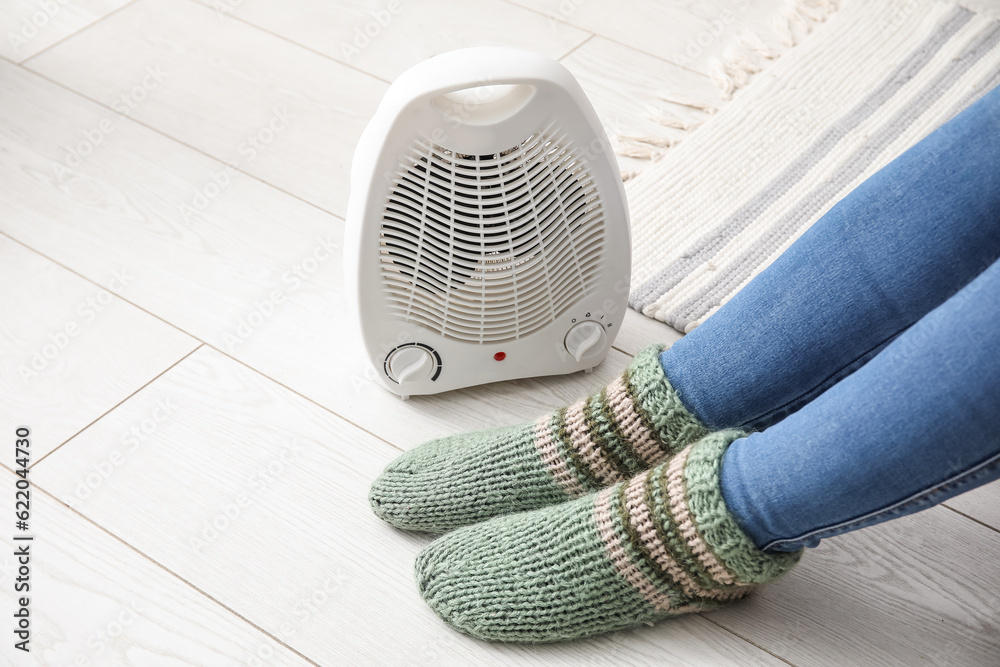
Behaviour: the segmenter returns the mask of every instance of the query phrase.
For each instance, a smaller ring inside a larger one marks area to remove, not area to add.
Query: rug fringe
[[[724,49],[720,57],[711,59],[708,66],[709,77],[720,90],[723,100],[730,100],[737,90],[747,85],[764,67],[765,61],[774,60],[798,44],[820,23],[824,22],[839,9],[839,0],[788,0],[780,14],[772,19],[771,26],[777,40],[786,48],[780,51],[773,49],[755,32],[744,30]],[[626,157],[654,160],[662,156],[664,151],[677,143],[680,139],[645,136],[639,137],[618,134],[617,154]],[[705,120],[682,117],[655,106],[647,106],[647,117],[660,125],[687,133],[697,128]],[[663,93],[657,96],[660,100],[709,115],[717,112],[717,106],[679,95]]]
[[[746,85],[756,73],[762,69],[761,59],[771,60],[781,56],[765,44],[758,34],[745,30],[737,39],[724,50],[721,58],[716,58],[710,66],[711,78],[716,82],[723,94],[724,99],[730,99],[736,90]],[[788,0],[780,14],[772,19],[772,28],[779,42],[789,49],[794,47],[820,23],[825,22],[839,7],[835,0]]]
[[[616,153],[621,156],[632,157],[640,159],[655,160],[661,156],[663,151],[673,145],[674,141],[668,137],[649,135],[624,135],[620,134],[616,136],[617,142]]]
[[[649,106],[647,109],[647,117],[663,126],[688,131],[697,127],[704,121],[698,120],[693,120],[675,115],[656,107]]]
[[[674,95],[659,94],[658,98],[663,101],[701,111],[707,114],[712,114],[716,113],[718,109],[711,104],[681,95],[673,94]]]

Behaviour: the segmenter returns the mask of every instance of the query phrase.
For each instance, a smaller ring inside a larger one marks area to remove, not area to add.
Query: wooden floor
[[[781,0],[698,1],[522,0],[349,2],[236,0],[0,0],[0,194],[0,432],[5,436],[1,495],[13,499],[13,428],[24,423],[33,429],[33,653],[23,656],[5,632],[0,663],[44,665],[477,664],[614,665],[997,665],[1000,652],[1000,487],[987,487],[912,517],[831,540],[810,553],[792,574],[755,597],[728,609],[571,644],[539,647],[486,645],[451,631],[420,601],[412,579],[413,557],[429,539],[396,531],[376,519],[365,502],[369,482],[394,456],[430,437],[526,420],[610,380],[645,342],[678,338],[672,330],[631,312],[611,354],[594,374],[519,381],[402,402],[372,383],[352,343],[344,311],[340,254],[352,148],[390,81],[410,65],[443,50],[480,43],[528,47],[560,59],[581,79],[611,133],[669,135],[646,115],[664,93],[723,102],[708,75],[710,62],[742,28],[767,36]],[[15,605],[12,529],[4,528],[0,597],[5,618]],[[687,43],[728,9],[733,17],[695,59],[683,57]],[[372,11],[391,18],[366,43],[356,36],[374,21]],[[641,169],[645,162],[622,158],[624,169]]]

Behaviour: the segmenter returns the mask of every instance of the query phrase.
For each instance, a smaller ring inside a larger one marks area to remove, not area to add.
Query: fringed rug
[[[740,56],[745,66],[732,69],[742,61],[733,55],[719,77],[736,92],[732,100],[676,146],[666,150],[658,160],[626,183],[633,231],[632,307],[685,333],[694,329],[759,273],[832,206],[858,184],[1000,82],[1000,20],[948,2],[928,0],[852,1],[813,27],[809,37],[761,70],[750,49]]]

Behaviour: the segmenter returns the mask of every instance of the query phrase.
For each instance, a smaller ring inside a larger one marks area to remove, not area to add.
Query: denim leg
[[[866,364],[800,410],[770,428],[734,442],[723,458],[721,474],[722,493],[738,522],[761,548],[785,552],[818,544],[820,539],[919,511],[969,489],[1000,478],[1000,260],[947,301],[927,314]]]
[[[770,266],[696,330],[662,353],[661,363],[688,408],[713,428],[741,427],[757,431],[794,412],[865,363],[920,318],[961,289],[1000,256],[1000,88],[996,88],[864,182],[828,212]]]

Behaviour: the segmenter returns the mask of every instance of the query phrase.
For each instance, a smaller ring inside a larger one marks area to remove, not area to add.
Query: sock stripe
[[[623,481],[641,470],[644,465],[631,448],[631,443],[618,435],[613,427],[613,422],[609,423],[606,419],[603,407],[603,400],[604,388],[599,393],[592,395],[586,400],[583,410],[583,414],[586,426],[593,440],[606,454]]]
[[[682,539],[674,518],[669,509],[669,496],[666,490],[666,477],[668,466],[664,463],[649,473],[645,491],[647,506],[651,508],[654,527],[659,541],[668,549],[672,558],[686,569],[702,588],[709,590],[718,587],[718,583],[692,552],[688,544]]]
[[[636,447],[636,443],[623,430],[610,399],[609,389],[614,383],[602,389],[600,393],[594,398],[591,404],[591,408],[595,416],[595,420],[599,420],[604,429],[606,439],[620,443],[621,457],[625,459],[633,472],[638,472],[649,466],[645,458]]]
[[[600,486],[606,486],[622,480],[622,476],[618,471],[614,461],[607,451],[603,450],[596,442],[587,426],[584,413],[586,402],[585,398],[573,404],[567,409],[565,418],[568,432],[573,443],[583,460],[600,482]]]
[[[612,496],[614,503],[613,511],[616,511],[622,541],[632,548],[629,556],[636,568],[645,572],[650,580],[662,590],[667,591],[673,589],[687,597],[677,602],[685,604],[696,594],[692,588],[686,585],[682,570],[671,571],[662,567],[656,562],[635,525],[633,513],[635,508],[631,506],[630,490],[634,484],[618,484]]]
[[[705,427],[683,407],[665,375],[659,361],[660,346],[653,345],[642,350],[623,373],[599,392],[556,412],[552,418],[551,429],[536,426],[537,437],[544,441],[535,443],[543,462],[561,487],[574,497],[578,495],[577,487],[589,490],[597,490],[628,479],[642,470],[658,464],[705,431]],[[567,474],[577,480],[575,485],[569,484]]]
[[[623,382],[625,389],[625,393],[628,397],[635,413],[638,417],[638,424],[644,432],[648,433],[651,442],[651,446],[656,448],[655,453],[651,452],[651,456],[655,456],[657,461],[662,461],[675,451],[670,445],[674,443],[665,443],[659,436],[658,431],[639,397],[640,389],[633,384],[631,371],[627,368],[623,376]]]
[[[627,483],[617,484],[610,498],[610,509],[617,533],[626,555],[632,563],[650,582],[671,599],[673,608],[690,603],[694,598],[683,590],[681,586],[663,573],[649,557],[648,552],[632,522],[628,505]]]
[[[745,592],[738,589],[710,589],[704,587],[669,554],[655,527],[650,508],[646,501],[649,479],[652,473],[635,477],[621,492],[623,504],[628,513],[627,518],[631,529],[641,546],[640,551],[657,571],[677,584],[688,596],[709,598],[722,601],[734,599],[742,596]]]
[[[613,489],[605,489],[598,494],[594,506],[594,517],[597,528],[606,549],[607,555],[617,572],[645,599],[659,612],[667,612],[673,608],[669,597],[657,588],[631,561],[626,554],[616,531],[611,515],[610,500]]]
[[[686,496],[686,486],[684,476],[684,469],[693,446],[688,446],[671,459],[667,471],[667,490],[670,504],[668,509],[674,518],[680,534],[687,543],[693,553],[716,581],[728,587],[736,583],[734,577],[715,556],[700,534],[690,513]]]
[[[555,479],[557,483],[567,495],[574,498],[583,495],[587,492],[570,470],[564,457],[560,455],[553,431],[554,415],[549,414],[538,419],[535,425],[535,444],[542,460]]]
[[[647,427],[637,409],[626,387],[626,377],[625,373],[607,386],[607,404],[614,416],[614,420],[624,439],[630,442],[638,455],[647,465],[654,465],[663,460],[663,450],[651,430]]]
[[[553,421],[557,444],[569,466],[570,470],[574,473],[582,486],[589,490],[595,490],[605,486],[582,457],[581,453],[574,444],[567,421],[568,408],[561,408],[555,413]]]

